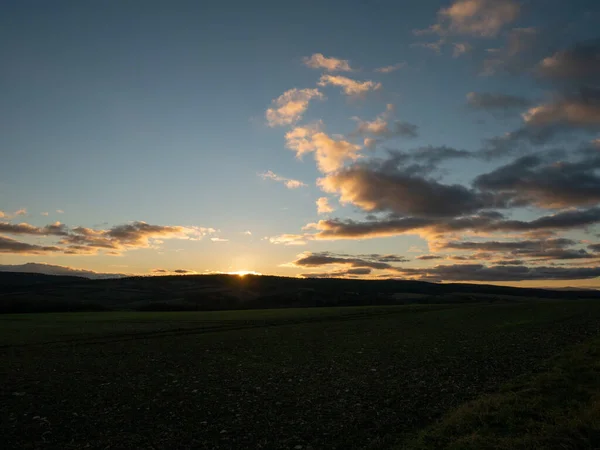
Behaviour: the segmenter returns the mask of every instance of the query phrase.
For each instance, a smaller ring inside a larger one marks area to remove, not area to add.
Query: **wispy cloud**
[[[377,90],[381,88],[381,83],[368,80],[362,82],[351,79],[347,77],[336,75],[330,75],[326,74],[322,75],[318,83],[319,86],[323,86],[332,85],[340,87],[345,95],[356,97],[360,97],[371,91]]]
[[[394,104],[388,104],[385,111],[377,116],[376,118],[370,121],[361,119],[357,117],[352,118],[358,122],[357,128],[352,135],[370,136],[377,139],[397,137],[414,138],[418,136],[418,126],[412,123],[394,120]],[[374,146],[375,142],[365,142],[365,146],[370,148]]]
[[[523,97],[505,94],[492,93],[482,92],[484,93],[470,92],[466,95],[467,102],[470,107],[474,109],[489,110],[499,110],[504,111],[514,109],[525,108],[531,105],[531,101]]]
[[[435,33],[443,36],[453,34],[461,34],[487,38],[496,36],[504,27],[517,19],[520,13],[520,4],[513,0],[456,0],[449,7],[440,9],[438,13],[438,22],[424,30],[416,30],[415,34],[420,35],[431,33]]]
[[[270,170],[259,174],[258,174],[261,178],[266,180],[268,179],[279,182],[283,183],[288,189],[294,189],[307,186],[306,184],[298,180],[283,177],[276,174]]]
[[[214,228],[152,225],[145,222],[138,221],[127,224],[117,225],[108,229],[100,229],[81,227],[69,227],[59,222],[42,227],[38,227],[27,223],[13,224],[6,222],[0,222],[0,232],[8,234],[53,238],[59,240],[50,245],[42,245],[20,242],[8,237],[2,237],[2,253],[22,253],[37,254],[55,252],[73,255],[78,254],[96,254],[100,251],[110,254],[119,254],[125,251],[140,248],[147,248],[156,246],[166,239],[198,240],[205,236],[216,232]]]
[[[304,235],[294,234],[281,234],[283,235],[273,236],[268,238],[269,242],[273,244],[280,244],[288,246],[296,246],[307,245],[305,240]]]
[[[155,268],[150,271],[151,274],[156,276],[165,275],[192,275],[197,274],[199,273],[193,270],[181,269],[168,270],[168,269]]]
[[[405,62],[400,62],[395,64],[387,66],[381,67],[375,69],[375,72],[379,73],[383,73],[386,74],[394,72],[402,68],[406,67],[407,63]]]
[[[294,88],[287,91],[273,101],[272,107],[267,109],[266,114],[267,123],[271,126],[285,125],[289,125],[294,123],[301,119],[309,106],[309,102],[313,99],[324,99],[323,94],[317,89],[298,89]]]
[[[353,161],[360,158],[359,152],[362,147],[342,139],[334,139],[323,132],[319,130],[319,125],[303,127],[296,128],[286,134],[287,147],[295,151],[299,159],[303,154],[313,152],[315,156],[319,170],[326,173],[335,171],[341,168],[346,161]]]
[[[470,51],[472,47],[470,44],[463,42],[459,43],[454,43],[453,46],[453,57],[456,58]]]
[[[320,197],[316,202],[318,215],[319,214],[326,214],[334,211],[334,209],[329,203],[329,199],[326,197]]]
[[[323,69],[330,72],[334,72],[339,71],[344,72],[348,72],[352,71],[348,60],[339,59],[334,57],[326,57],[320,53],[316,53],[309,57],[302,58],[305,65],[311,68],[318,69]]]

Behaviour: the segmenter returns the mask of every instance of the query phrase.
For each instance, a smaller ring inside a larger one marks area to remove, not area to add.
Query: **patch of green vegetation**
[[[0,431],[4,448],[78,449],[83,448],[235,448],[374,449],[393,447],[457,408],[523,374],[548,371],[548,358],[573,345],[597,337],[600,321],[600,303],[564,301],[449,305],[178,313],[97,313],[13,315],[0,316]]]
[[[526,449],[600,449],[600,340],[596,339],[568,350],[550,361],[548,370],[539,374],[520,377],[506,384],[496,393],[485,395],[450,412],[438,423],[422,431],[417,437],[406,442],[399,449],[435,449],[439,448],[462,450],[499,449],[503,450]]]

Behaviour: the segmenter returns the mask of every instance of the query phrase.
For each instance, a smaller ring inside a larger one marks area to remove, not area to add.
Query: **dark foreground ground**
[[[521,404],[521,414],[534,414],[541,440],[524,448],[592,448],[600,442],[600,430],[582,420],[566,421],[566,399],[586,401],[598,386],[598,348],[594,341],[600,334],[600,302],[580,301],[526,302],[518,303],[303,309],[232,312],[144,313],[80,313],[0,316],[0,433],[3,448],[103,449],[248,448],[316,449],[353,448],[517,448],[520,440],[492,439],[495,432],[512,433],[504,424]],[[576,435],[564,439],[543,431],[556,431],[559,420]],[[590,420],[600,414],[598,394],[584,412]],[[525,422],[522,418],[511,425],[514,433],[528,434],[532,428],[517,430]],[[547,420],[539,410],[553,413]]]

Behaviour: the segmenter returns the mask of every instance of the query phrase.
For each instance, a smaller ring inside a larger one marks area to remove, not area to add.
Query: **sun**
[[[247,275],[263,275],[259,272],[248,270],[239,270],[237,271],[227,272],[231,275],[236,275],[240,277],[241,278],[245,277]]]

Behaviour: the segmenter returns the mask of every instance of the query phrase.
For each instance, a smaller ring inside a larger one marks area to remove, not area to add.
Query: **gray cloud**
[[[318,184],[324,191],[339,194],[341,203],[351,203],[366,211],[372,212],[376,211],[423,217],[448,217],[471,213],[495,204],[495,200],[492,196],[484,195],[458,184],[447,185],[421,175],[411,167],[399,169],[400,160],[397,156],[384,161],[373,161],[369,163],[356,164],[329,175],[319,180]]]
[[[467,102],[470,108],[491,111],[503,111],[526,108],[531,104],[531,101],[522,97],[518,96],[494,93],[483,93],[471,92],[467,94]]]
[[[344,270],[338,271],[328,272],[306,273],[299,275],[304,278],[338,278],[353,277],[365,275],[369,275],[373,269],[367,268],[355,268],[353,269]]]
[[[52,246],[47,246],[27,243],[18,241],[4,236],[0,236],[0,253],[29,254],[42,254],[54,252],[59,252],[62,250],[60,247]]]
[[[42,227],[38,227],[25,223],[14,224],[7,222],[0,222],[0,232],[12,234],[35,235],[47,235],[64,236],[68,235],[68,229],[66,225],[59,222]]]
[[[152,225],[139,221],[128,224],[118,225],[108,229],[99,229],[80,227],[70,228],[64,224],[58,223],[37,227],[26,223],[14,224],[0,221],[0,232],[19,235],[28,235],[44,237],[61,237],[55,245],[49,246],[22,243],[9,238],[3,237],[3,253],[28,253],[61,252],[68,254],[93,254],[103,249],[109,254],[117,254],[128,249],[145,248],[151,245],[152,240],[165,239],[199,239],[203,236],[215,232],[212,228]]]
[[[600,223],[600,207],[581,210],[569,210],[527,221],[504,219],[495,214],[483,214],[454,218],[438,218],[406,217],[395,219],[374,220],[361,222],[336,219],[322,220],[314,224],[310,224],[305,228],[319,230],[314,234],[304,236],[308,238],[322,240],[349,239],[360,239],[391,236],[407,234],[442,235],[446,233],[469,231],[485,233],[504,232],[532,232],[577,229]]]
[[[571,280],[595,278],[600,276],[600,267],[539,267],[541,266],[531,267],[520,265],[503,265],[487,266],[479,264],[458,264],[454,265],[441,265],[430,268],[418,269],[410,269],[406,268],[398,269],[398,273],[425,281],[513,281],[536,280]]]
[[[592,40],[578,43],[570,48],[561,50],[543,59],[536,68],[536,73],[540,78],[549,80],[556,83],[564,83],[582,85],[600,83],[600,39]]]
[[[416,259],[421,260],[433,260],[444,259],[444,257],[439,255],[423,255],[416,257]]]
[[[486,255],[476,254],[473,259],[495,259],[499,253],[506,253],[510,255],[509,259],[518,258],[553,260],[587,259],[599,257],[589,253],[583,249],[578,249],[568,248],[578,243],[570,239],[560,238],[555,239],[533,240],[507,241],[484,241],[480,242],[460,241],[453,241],[440,243],[436,244],[439,249],[468,250],[473,250],[487,252],[494,252]]]
[[[190,274],[196,274],[197,272],[190,270],[183,269],[169,270],[158,268],[156,268],[151,270],[152,275],[153,274],[160,275],[170,275],[177,274],[175,275]]]
[[[511,198],[511,202],[517,206],[530,205],[547,208],[560,208],[574,206],[591,206],[600,202],[600,153],[596,149],[586,152],[578,152],[583,156],[573,161],[548,158],[548,154],[540,155],[530,155],[519,158],[486,174],[482,174],[475,179],[474,184],[477,188],[487,191],[506,194]],[[571,155],[579,153],[574,151]]]
[[[564,248],[577,244],[572,239],[559,238],[558,239],[536,240],[506,241],[484,241],[480,242],[460,241],[452,241],[441,244],[441,248],[447,249],[468,250],[479,250],[496,252],[519,251],[542,251],[549,248]]]
[[[373,255],[364,255],[370,259],[366,259],[357,257],[351,257],[341,256],[325,252],[325,253],[303,254],[300,258],[293,262],[294,265],[302,267],[316,267],[334,264],[343,264],[355,268],[387,269],[393,266],[386,261],[391,261],[395,262],[400,260],[405,261],[393,256],[387,256],[387,257],[375,254]],[[379,258],[383,258],[385,261],[379,260]]]

